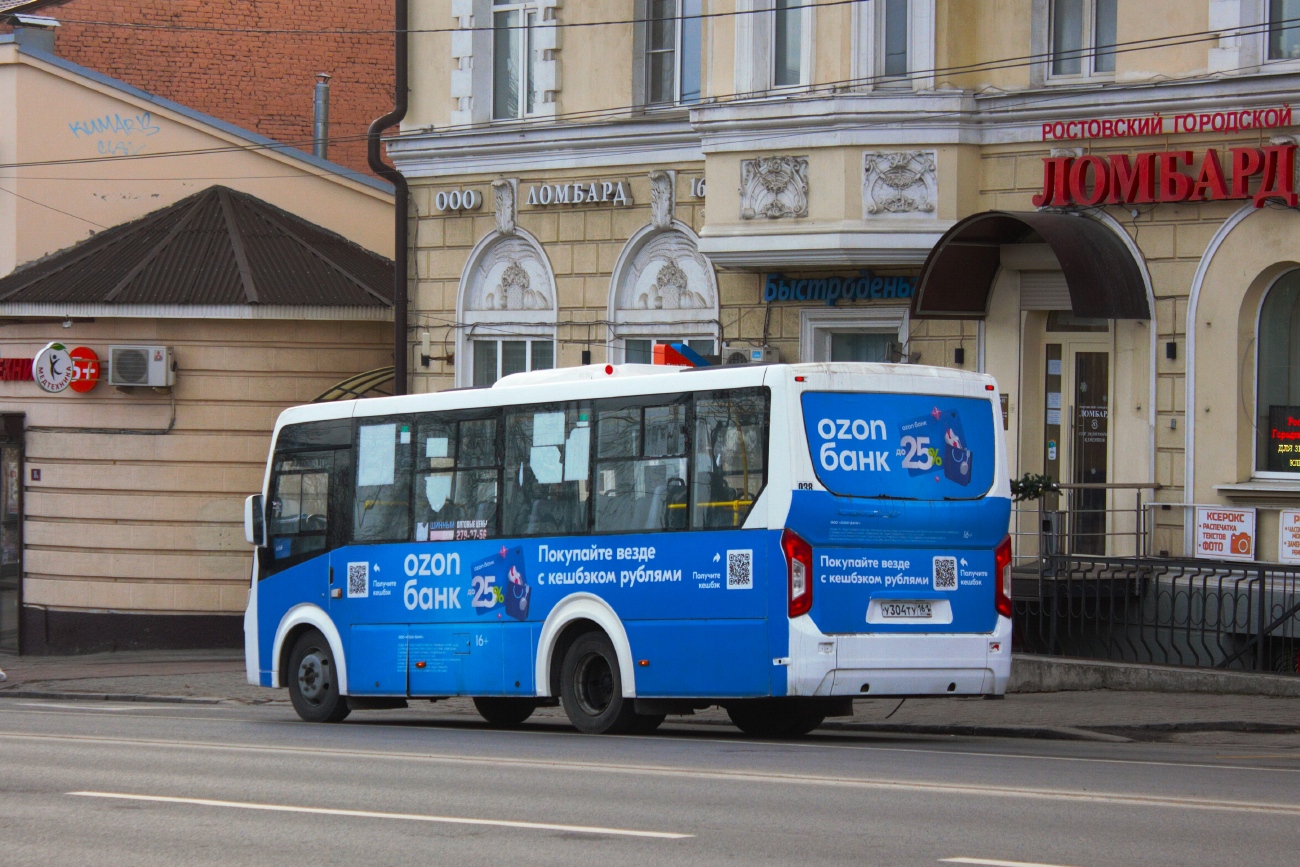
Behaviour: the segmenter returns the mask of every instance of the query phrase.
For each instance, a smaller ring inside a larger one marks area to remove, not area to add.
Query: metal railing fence
[[[1120,661],[1297,674],[1300,663],[1300,567],[1224,561],[1161,559],[1140,556],[1106,557],[1062,553],[1043,556],[1036,578],[1021,570],[1015,582],[1014,647],[1022,652]]]

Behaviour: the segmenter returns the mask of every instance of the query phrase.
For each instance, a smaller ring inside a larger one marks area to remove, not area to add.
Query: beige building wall
[[[666,111],[659,129],[645,126],[645,146],[619,139],[616,124],[573,125],[573,137],[601,143],[573,147],[546,121],[523,127],[484,124],[457,141],[455,176],[438,177],[435,131],[405,158],[417,169],[417,330],[429,330],[435,358],[428,369],[415,365],[417,391],[445,387],[470,359],[455,358],[457,295],[471,249],[494,229],[490,183],[503,177],[553,182],[623,178],[633,185],[638,206],[627,210],[575,205],[543,212],[520,208],[519,225],[538,240],[554,272],[558,297],[557,364],[575,364],[584,346],[601,362],[609,339],[608,306],[614,264],[631,234],[649,222],[646,175],[654,169],[676,169],[678,211],[714,258],[721,311],[721,340],[769,344],[788,362],[806,355],[800,318],[817,303],[763,303],[763,275],[769,271],[812,277],[870,268],[879,275],[916,275],[930,247],[956,220],[987,210],[1034,211],[1032,197],[1043,189],[1043,159],[1061,153],[1108,155],[1188,149],[1194,172],[1207,148],[1260,147],[1296,128],[1173,135],[1172,117],[1185,102],[1204,112],[1274,107],[1284,102],[1294,63],[1262,63],[1265,35],[1216,37],[1226,3],[1123,0],[1118,2],[1118,41],[1165,38],[1170,44],[1117,52],[1115,72],[1065,81],[1053,75],[1042,54],[1050,49],[1050,0],[934,0],[934,89],[913,94],[902,88],[830,94],[831,87],[862,73],[861,9],[821,3],[812,11],[810,95],[797,88],[752,101],[730,100],[743,83],[744,25],[728,13],[752,6],[740,0],[711,0],[703,33],[704,103],[690,109],[689,129],[700,145],[700,159],[662,159],[660,139],[687,132],[684,111]],[[1253,477],[1253,328],[1262,294],[1278,274],[1300,261],[1291,214],[1271,206],[1243,218],[1241,201],[1112,206],[1091,213],[1127,239],[1151,288],[1151,321],[1114,321],[1108,335],[1115,416],[1108,476],[1114,482],[1159,484],[1153,551],[1185,552],[1188,506],[1198,503],[1260,505],[1260,554],[1273,556],[1277,503],[1298,501],[1284,480],[1267,491]],[[1017,472],[1041,469],[1041,407],[1023,406],[1025,389],[1041,387],[1043,361],[1023,352],[1029,331],[1041,335],[1046,316],[1021,315],[1018,272],[1007,268],[998,278],[986,321],[908,320],[908,353],[921,363],[955,366],[954,352],[964,349],[966,370],[982,365],[998,377],[1010,407],[1009,440]],[[595,27],[563,32],[560,114],[604,110],[623,100],[639,58],[623,56],[635,42],[616,35],[606,46]],[[935,152],[934,211],[875,219],[863,213],[863,152]],[[741,162],[774,155],[808,158],[808,216],[745,220],[741,216]],[[1043,142],[1043,121],[1148,116],[1160,108],[1169,134],[1159,137]],[[620,19],[634,12],[632,2],[555,6],[560,23]],[[435,193],[470,187],[484,194],[485,207],[472,215],[433,210]],[[431,66],[419,76],[417,103],[437,105],[447,87]],[[845,239],[844,266],[831,267],[822,242]],[[690,199],[683,184],[700,175],[708,181],[708,201]],[[1189,311],[1198,291],[1206,312],[1189,335]],[[472,160],[481,152],[491,170],[475,171]],[[857,302],[839,309],[868,310],[886,306]],[[568,167],[537,171],[539,160]],[[1112,508],[1128,507],[1115,493]]]
[[[285,407],[306,402],[349,375],[391,363],[391,325],[386,322],[102,319],[64,329],[57,323],[8,324],[0,333],[0,357],[29,358],[51,339],[95,349],[102,359],[115,342],[173,346],[176,360],[175,427],[168,433],[109,435],[84,431],[88,428],[167,429],[172,407],[169,396],[144,390],[124,395],[103,382],[89,394],[41,392],[33,382],[0,382],[0,401],[6,412],[26,413],[24,605],[66,610],[128,612],[138,614],[243,612],[252,562],[243,531],[243,498],[261,489],[275,419]]]
[[[0,274],[85,239],[100,230],[133,220],[218,183],[251,194],[335,232],[385,257],[393,257],[392,195],[341,168],[308,161],[255,144],[250,139],[130,91],[23,54],[14,43],[0,44],[0,189],[0,247]]]

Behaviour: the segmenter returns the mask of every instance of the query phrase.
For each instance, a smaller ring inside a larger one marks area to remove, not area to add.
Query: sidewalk
[[[1020,737],[1099,741],[1187,739],[1214,732],[1284,735],[1286,743],[1300,746],[1300,696],[1255,695],[1111,689],[1076,689],[1059,692],[1012,693],[1003,700],[972,698],[898,701],[887,699],[856,701],[854,717],[828,719],[823,729],[833,731]],[[0,685],[0,699],[11,697],[257,704],[288,703],[288,691],[262,689],[245,683],[243,656],[238,651],[149,651],[73,657],[0,657],[10,680]],[[470,699],[452,699],[434,703],[412,702],[412,707],[441,718],[478,720]],[[690,717],[676,717],[669,720],[708,725],[727,725],[725,711],[715,707]],[[541,708],[534,717],[539,721],[564,722],[560,708]]]

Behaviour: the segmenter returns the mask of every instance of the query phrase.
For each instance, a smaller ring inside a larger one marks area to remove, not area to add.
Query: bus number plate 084
[[[923,601],[900,601],[898,602],[881,602],[880,607],[880,617],[885,618],[930,619],[933,615],[931,602]]]

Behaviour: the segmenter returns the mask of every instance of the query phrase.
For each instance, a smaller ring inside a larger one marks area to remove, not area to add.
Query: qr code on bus
[[[347,567],[347,598],[366,598],[370,595],[369,574],[369,562],[348,562]]]
[[[935,556],[933,560],[933,588],[937,591],[958,590],[957,563],[956,558],[951,556]]]
[[[726,551],[727,561],[727,577],[726,586],[728,590],[752,589],[753,585],[752,558],[752,549],[745,550],[730,550]]]

